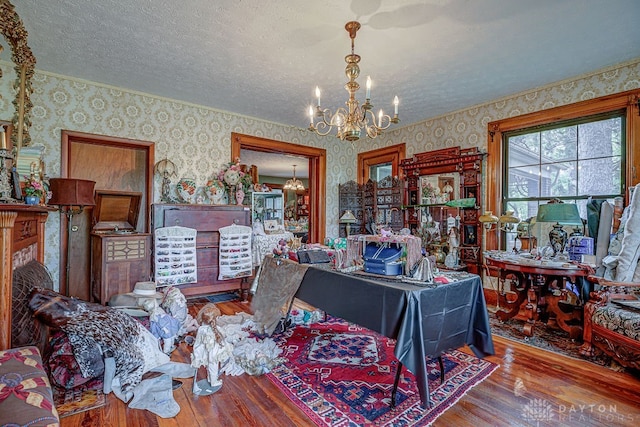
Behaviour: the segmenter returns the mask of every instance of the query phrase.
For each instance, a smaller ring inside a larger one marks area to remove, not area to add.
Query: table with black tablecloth
[[[295,296],[308,303],[333,315],[375,331],[396,340],[395,355],[415,376],[422,404],[426,409],[430,404],[426,363],[428,357],[438,357],[444,352],[468,345],[477,357],[495,354],[480,277],[466,273],[466,278],[452,283],[427,286],[419,285],[358,274],[345,274],[325,268],[312,267],[308,269]]]

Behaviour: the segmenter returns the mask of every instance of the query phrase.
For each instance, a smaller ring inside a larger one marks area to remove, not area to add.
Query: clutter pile
[[[213,393],[222,387],[221,375],[262,375],[285,360],[279,357],[282,351],[271,338],[257,339],[250,335],[257,330],[252,316],[244,313],[231,316],[222,316],[219,309],[212,303],[205,305],[195,319],[188,313],[187,300],[178,288],[168,287],[159,292],[145,281],[136,285],[134,292],[112,299],[121,306],[104,306],[67,297],[51,290],[36,288],[31,293],[29,305],[35,316],[50,327],[59,329],[67,335],[79,368],[75,376],[103,378],[103,393],[112,392],[131,408],[146,409],[163,418],[175,417],[181,408],[172,396],[176,378],[194,378],[193,394],[203,395]],[[193,352],[190,363],[170,362],[170,355],[181,341],[193,344]],[[205,366],[207,373],[206,379],[198,380],[198,368]]]

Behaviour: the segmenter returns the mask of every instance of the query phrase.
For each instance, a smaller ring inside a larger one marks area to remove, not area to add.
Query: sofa
[[[583,342],[581,353],[586,356],[593,356],[596,348],[601,350],[618,362],[622,366],[635,369],[640,369],[640,283],[620,282],[613,281],[598,277],[590,276],[589,280],[595,282],[597,290],[591,293],[590,299],[584,306],[584,319]]]
[[[45,370],[40,352],[36,346],[27,346],[0,351],[0,425],[23,426],[31,425],[46,426],[60,426],[59,417],[54,404],[53,393]]]

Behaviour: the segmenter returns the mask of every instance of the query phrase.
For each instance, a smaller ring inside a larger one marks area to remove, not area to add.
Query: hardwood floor
[[[456,404],[437,419],[433,426],[631,426],[640,425],[640,376],[618,372],[583,361],[569,358],[493,335],[496,354],[487,359],[501,365],[491,376],[475,387]],[[128,409],[125,404],[110,393],[106,406],[61,419],[61,426],[181,426],[310,426],[315,425],[278,389],[265,377],[244,375],[236,377],[222,376],[223,388],[211,396],[194,396],[191,391],[192,380],[186,378],[182,387],[173,393],[182,410],[175,418],[164,419],[144,410]],[[241,311],[250,312],[249,304],[236,301],[217,304],[223,314],[234,314]],[[172,354],[172,360],[186,362],[190,360],[190,348],[183,342]],[[190,300],[190,310],[194,316],[206,300]]]

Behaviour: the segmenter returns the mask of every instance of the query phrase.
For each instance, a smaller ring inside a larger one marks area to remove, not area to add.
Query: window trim
[[[627,158],[624,183],[625,205],[628,204],[628,187],[638,184],[637,172],[640,166],[640,89],[636,89],[550,109],[491,122],[488,125],[487,142],[488,152],[486,173],[485,177],[493,177],[485,180],[486,190],[484,194],[484,205],[487,211],[492,211],[498,215],[503,212],[502,199],[502,191],[504,183],[504,162],[502,146],[503,133],[514,131],[520,129],[546,125],[556,122],[580,118],[624,109],[626,118],[626,144],[624,148]],[[486,248],[494,250],[497,246],[497,238],[491,233],[487,233]]]

